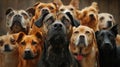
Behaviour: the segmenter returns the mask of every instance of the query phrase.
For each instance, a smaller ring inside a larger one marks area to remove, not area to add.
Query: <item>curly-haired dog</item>
[[[69,48],[72,53],[79,62],[81,65],[81,67],[96,67],[97,59],[97,52],[98,54],[97,50],[98,52],[97,45],[94,32],[93,29],[90,28],[86,26],[78,26],[80,27],[75,27],[74,26],[72,35]]]
[[[54,18],[51,16],[44,24],[47,30],[45,31],[47,32],[46,41],[44,45],[45,45],[43,54],[42,58],[39,63],[38,67],[78,67],[79,64],[77,62],[71,54],[68,47],[69,47],[69,40],[71,36],[72,30],[72,28],[74,25],[73,21],[72,23],[69,17],[67,16],[69,15],[63,14],[58,14],[56,18]]]
[[[37,64],[39,59],[40,59],[41,56],[43,51],[43,45],[44,41],[42,33],[40,32],[34,33],[36,34],[27,35],[21,32],[21,33],[18,34],[17,43],[18,41],[18,47],[19,57],[18,55],[19,62],[18,67],[36,67]]]
[[[91,28],[95,31],[99,30],[98,25],[98,13],[99,9],[98,11],[98,6],[96,2],[93,2],[91,5],[91,6],[85,8],[80,11],[78,11],[79,16],[80,24],[83,25],[87,26]]]
[[[14,34],[11,35],[9,34],[7,35],[0,36],[0,67],[17,67],[18,63],[18,53],[19,55],[18,50],[18,45],[16,41],[16,35]]]
[[[29,14],[24,10],[15,10],[11,8],[10,8],[6,10],[6,23],[8,30],[9,35],[10,34],[14,33],[23,32],[27,34],[29,32],[30,26],[29,28],[30,24],[29,26],[30,21],[30,17],[31,18]]]

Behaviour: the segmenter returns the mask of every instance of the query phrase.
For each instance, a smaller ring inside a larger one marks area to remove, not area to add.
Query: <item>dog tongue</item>
[[[77,55],[77,60],[80,61],[81,61],[83,57],[81,56],[83,55]]]

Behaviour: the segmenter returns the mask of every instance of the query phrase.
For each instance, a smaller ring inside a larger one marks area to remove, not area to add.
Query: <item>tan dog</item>
[[[72,52],[75,57],[79,62],[81,65],[81,67],[96,67],[96,63],[97,59],[96,61],[97,54],[97,50],[98,51],[96,42],[95,35],[93,29],[90,28],[86,26],[80,26],[76,28],[74,26],[72,35],[71,40],[70,42],[71,42],[69,47],[71,52]]]
[[[112,14],[106,13],[101,13],[98,15],[99,21],[99,28],[100,30],[104,29],[108,30],[112,28],[115,23],[115,20]],[[116,41],[117,45],[120,45],[120,35],[118,34],[116,38]]]
[[[44,44],[43,39],[41,32],[37,32],[36,34],[26,35],[23,33],[19,33],[17,41],[19,45],[18,52],[19,50],[19,62],[18,67],[36,67],[39,59],[40,59],[43,49],[43,42]]]
[[[87,26],[91,28],[95,31],[99,30],[98,29],[98,6],[96,2],[93,2],[91,5],[91,6],[85,8],[78,12],[79,14],[79,19],[81,22],[80,21],[81,25],[83,25]]]
[[[68,4],[70,5],[64,5],[61,0],[54,0],[54,1],[58,6],[58,12],[65,13],[69,12],[73,17],[78,18],[77,15],[77,11],[79,8],[79,0],[70,0],[72,1]]]
[[[12,34],[13,35],[6,35],[0,36],[0,67],[17,67],[18,63],[18,44],[16,42],[15,38],[16,36]]]
[[[39,19],[42,13],[45,12],[56,14],[57,10],[57,7],[55,3],[43,3],[40,2],[36,3],[33,7],[28,9],[28,11],[31,15],[32,13],[33,19],[32,17],[30,26],[32,27],[33,26],[35,21]]]
[[[6,23],[8,30],[9,35],[10,34],[14,33],[23,32],[27,34],[29,32],[30,26],[29,28],[30,24],[29,26],[30,18],[30,17],[28,13],[24,10],[15,10],[11,8],[10,8],[6,10]]]
[[[112,28],[115,23],[115,20],[112,14],[106,13],[100,13],[99,15],[98,13],[99,26],[100,31],[102,29],[108,29]]]

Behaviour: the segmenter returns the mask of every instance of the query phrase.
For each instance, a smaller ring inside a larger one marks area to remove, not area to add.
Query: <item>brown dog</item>
[[[19,33],[17,41],[19,45],[18,52],[19,50],[19,62],[18,67],[36,67],[38,62],[38,60],[39,60],[43,50],[43,40],[42,33],[40,32],[35,33],[37,34],[26,35],[23,33]]]
[[[81,67],[95,67],[96,66],[96,62],[97,60],[96,59],[97,55],[96,57],[97,51],[97,46],[95,36],[93,29],[90,28],[86,26],[80,26],[76,28],[74,26],[73,31],[73,33],[71,39],[71,41],[69,42],[71,42],[69,47],[71,52],[72,52],[75,57],[79,62],[81,65]]]
[[[64,5],[61,0],[54,0],[54,1],[58,6],[58,12],[62,13],[66,13],[69,12],[73,17],[78,18],[77,15],[77,11],[79,8],[79,0],[70,0],[72,1],[68,4],[70,5]]]
[[[30,26],[29,28],[30,25],[29,24],[30,20],[30,17],[28,13],[24,10],[15,10],[11,8],[10,8],[6,10],[6,26],[7,24],[8,32],[9,34],[21,32],[21,31],[27,34],[29,31]]]
[[[91,5],[91,6],[85,8],[80,11],[78,11],[79,17],[80,22],[81,20],[80,24],[81,22],[81,25],[83,25],[87,26],[91,28],[95,31],[99,30],[98,25],[98,6],[96,2],[93,2]]]
[[[28,9],[28,11],[31,15],[32,13],[33,19],[32,17],[30,26],[32,27],[33,26],[35,21],[40,18],[41,15],[44,11],[50,13],[56,14],[57,10],[57,7],[55,3],[43,3],[39,2],[37,3],[33,6],[33,7]]]
[[[13,35],[6,35],[0,36],[0,67],[17,67],[18,63],[18,44],[16,42],[15,38],[16,36],[12,34]]]

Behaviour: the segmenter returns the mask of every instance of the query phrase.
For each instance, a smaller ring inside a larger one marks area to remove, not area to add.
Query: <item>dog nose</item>
[[[112,21],[107,21],[108,25],[108,27],[111,27],[112,25]]]
[[[42,9],[42,13],[49,13],[48,9]]]
[[[58,23],[57,23],[53,25],[54,29],[61,29],[62,28],[62,24]]]
[[[20,15],[15,15],[14,17],[18,18],[22,17]]]
[[[85,39],[84,35],[80,35],[82,36],[79,36],[80,41],[79,42],[80,44],[78,45],[82,47],[85,46]]]
[[[94,18],[94,15],[92,14],[88,15],[91,17],[89,18]]]
[[[27,50],[26,49],[25,54],[31,54],[31,51],[29,50]]]
[[[10,51],[10,48],[8,44],[7,44],[4,46],[5,50],[6,51]]]

